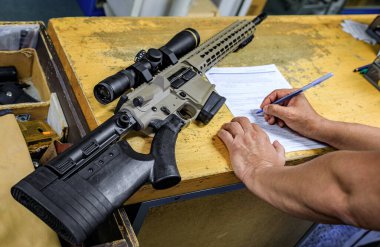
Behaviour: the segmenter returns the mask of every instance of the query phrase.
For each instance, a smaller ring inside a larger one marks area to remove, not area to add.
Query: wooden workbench
[[[373,61],[379,48],[356,40],[341,29],[340,22],[348,18],[369,24],[375,17],[370,16],[271,16],[258,27],[254,41],[242,50],[227,57],[217,66],[253,66],[275,63],[293,87],[299,87],[327,72],[333,72],[335,76],[315,90],[308,91],[306,95],[315,109],[324,116],[331,119],[356,122],[380,127],[380,93],[360,75],[352,72],[353,69]],[[96,83],[133,63],[134,56],[140,49],[159,48],[175,34],[187,27],[195,28],[200,33],[201,39],[205,40],[239,18],[215,17],[217,18],[63,18],[50,20],[48,30],[59,56],[68,75],[86,118],[88,125],[93,129],[112,115],[116,102],[105,106],[98,103],[93,96],[93,88]],[[231,169],[227,150],[216,134],[222,124],[231,120],[232,115],[224,106],[210,124],[202,128],[194,124],[181,131],[176,145],[176,157],[182,180],[180,184],[170,189],[158,191],[152,189],[150,185],[143,186],[128,202],[132,203],[236,183],[238,182]],[[300,151],[287,154],[288,163],[295,163],[322,153],[327,150]],[[151,138],[134,137],[127,139],[137,151],[148,153],[150,146]]]

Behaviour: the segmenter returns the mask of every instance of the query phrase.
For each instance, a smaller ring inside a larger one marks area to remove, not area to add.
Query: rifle
[[[197,120],[204,124],[209,122],[225,102],[225,98],[216,93],[213,85],[204,78],[204,73],[231,52],[239,50],[253,40],[255,27],[267,17],[264,13],[250,21],[244,20],[235,22],[196,48],[199,43],[199,36],[194,29],[187,29],[179,33],[163,47],[139,53],[134,64],[99,83],[94,89],[95,96],[101,103],[106,104],[121,96],[114,115],[83,138],[80,142],[52,160],[45,166],[39,168],[12,187],[11,192],[14,198],[35,214],[67,241],[73,243],[80,243],[110,214],[119,207],[139,188],[146,182],[150,182],[155,189],[163,189],[171,187],[179,183],[181,179],[175,160],[175,144],[179,131],[193,120]],[[141,154],[134,151],[123,137],[132,130],[154,135],[150,154]],[[132,91],[124,92],[132,87],[136,88]],[[154,77],[154,72],[162,71]]]

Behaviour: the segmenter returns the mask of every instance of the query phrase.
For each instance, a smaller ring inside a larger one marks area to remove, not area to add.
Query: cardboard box
[[[26,48],[16,51],[0,51],[0,66],[12,66],[16,67],[18,78],[20,82],[32,83],[35,88],[38,92],[40,102],[32,103],[25,103],[6,105],[0,105],[0,110],[5,109],[11,109],[15,115],[24,114],[31,114],[31,119],[38,120],[46,119],[48,112],[50,101],[50,97],[51,93],[44,73],[41,66],[36,50],[31,48]]]
[[[7,105],[0,105],[0,109],[11,109],[15,115],[25,114],[30,116],[32,120],[42,120],[51,119],[50,115],[55,112],[60,112],[57,121],[61,123],[61,119],[65,118],[68,126],[68,131],[58,134],[67,138],[63,141],[72,142],[78,142],[89,130],[82,112],[70,85],[68,78],[58,57],[55,47],[46,31],[46,28],[42,22],[0,22],[0,54],[0,66],[7,66],[11,65],[16,66],[21,81],[28,80],[33,81],[41,97],[41,102],[34,103]],[[28,33],[22,41],[22,33],[27,29]],[[30,46],[34,48],[26,48],[18,50],[19,47],[28,47]],[[56,126],[61,124],[52,124]],[[16,61],[19,65],[15,65]],[[51,123],[48,124],[53,127]]]
[[[50,126],[62,126],[62,118],[67,121],[68,129],[68,133],[63,130],[59,135],[63,136],[67,135],[66,142],[77,143],[89,130],[79,104],[71,87],[69,80],[61,63],[58,57],[57,52],[42,22],[0,22],[0,28],[6,25],[22,26],[29,25],[39,26],[38,37],[34,49],[28,48],[15,51],[0,51],[0,66],[7,66],[12,65],[16,67],[21,81],[30,80],[34,83],[41,96],[41,102],[34,103],[7,105],[0,105],[0,109],[11,109],[16,115],[23,114],[31,114],[31,120],[48,120]],[[118,214],[115,214],[107,220],[107,224],[100,226],[90,239],[91,243],[86,243],[86,246],[108,242],[116,246],[138,246],[138,243],[125,211],[122,215],[118,209]],[[0,225],[0,243],[13,239],[19,242],[14,242],[13,246],[24,246],[28,244],[19,244],[28,241],[23,232],[15,230],[11,225],[8,229],[1,220]],[[42,242],[46,239],[38,232],[34,232],[34,228],[30,232],[34,233],[34,240],[28,243],[36,247],[38,243]],[[11,141],[24,146],[26,151],[25,156],[31,165],[31,161],[24,143],[19,138]],[[8,123],[0,125],[1,129],[8,133],[10,127]],[[41,220],[32,215],[38,224],[45,225]],[[5,144],[4,148],[14,149],[17,145],[15,144],[8,147]],[[31,214],[28,210],[22,209],[23,213],[27,214]],[[3,206],[10,207],[14,206],[6,202]],[[4,187],[9,194],[9,188],[0,185],[0,189]],[[54,246],[45,242],[42,246]],[[12,201],[20,207],[23,207],[18,204],[12,198]],[[18,179],[26,174],[20,173]],[[49,119],[55,119],[55,121],[49,122]],[[29,170],[33,170],[32,165]],[[7,172],[3,174],[7,177]],[[15,163],[19,164],[19,160]],[[8,218],[12,221],[12,217]]]
[[[32,213],[26,209],[12,198],[10,191],[11,187],[21,179],[34,170],[26,145],[23,141],[23,137],[15,118],[11,113],[0,117],[0,133],[1,137],[0,141],[0,171],[1,169],[0,178],[0,240],[1,246],[60,246],[60,243],[56,234],[46,225]]]

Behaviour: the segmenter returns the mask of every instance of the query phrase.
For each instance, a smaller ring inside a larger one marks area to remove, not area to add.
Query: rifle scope
[[[158,71],[161,70],[170,65],[176,64],[181,57],[198,46],[200,42],[200,37],[197,31],[191,28],[188,28],[178,33],[166,44],[158,49],[150,48],[147,52],[143,50],[138,53],[135,58],[135,63],[111,76],[103,80],[94,87],[94,95],[99,102],[103,104],[108,104],[120,96],[129,89],[137,87],[146,82],[149,82]]]

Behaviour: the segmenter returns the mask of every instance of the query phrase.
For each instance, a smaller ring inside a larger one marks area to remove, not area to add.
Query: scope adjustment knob
[[[158,49],[150,48],[147,52],[147,58],[153,62],[159,62],[162,58],[162,54]]]
[[[135,62],[140,62],[146,55],[146,51],[144,50],[140,50],[136,55],[134,61]]]
[[[127,114],[123,114],[121,115],[120,115],[116,122],[117,125],[121,128],[126,128],[128,127],[130,123],[130,119],[128,115]]]

